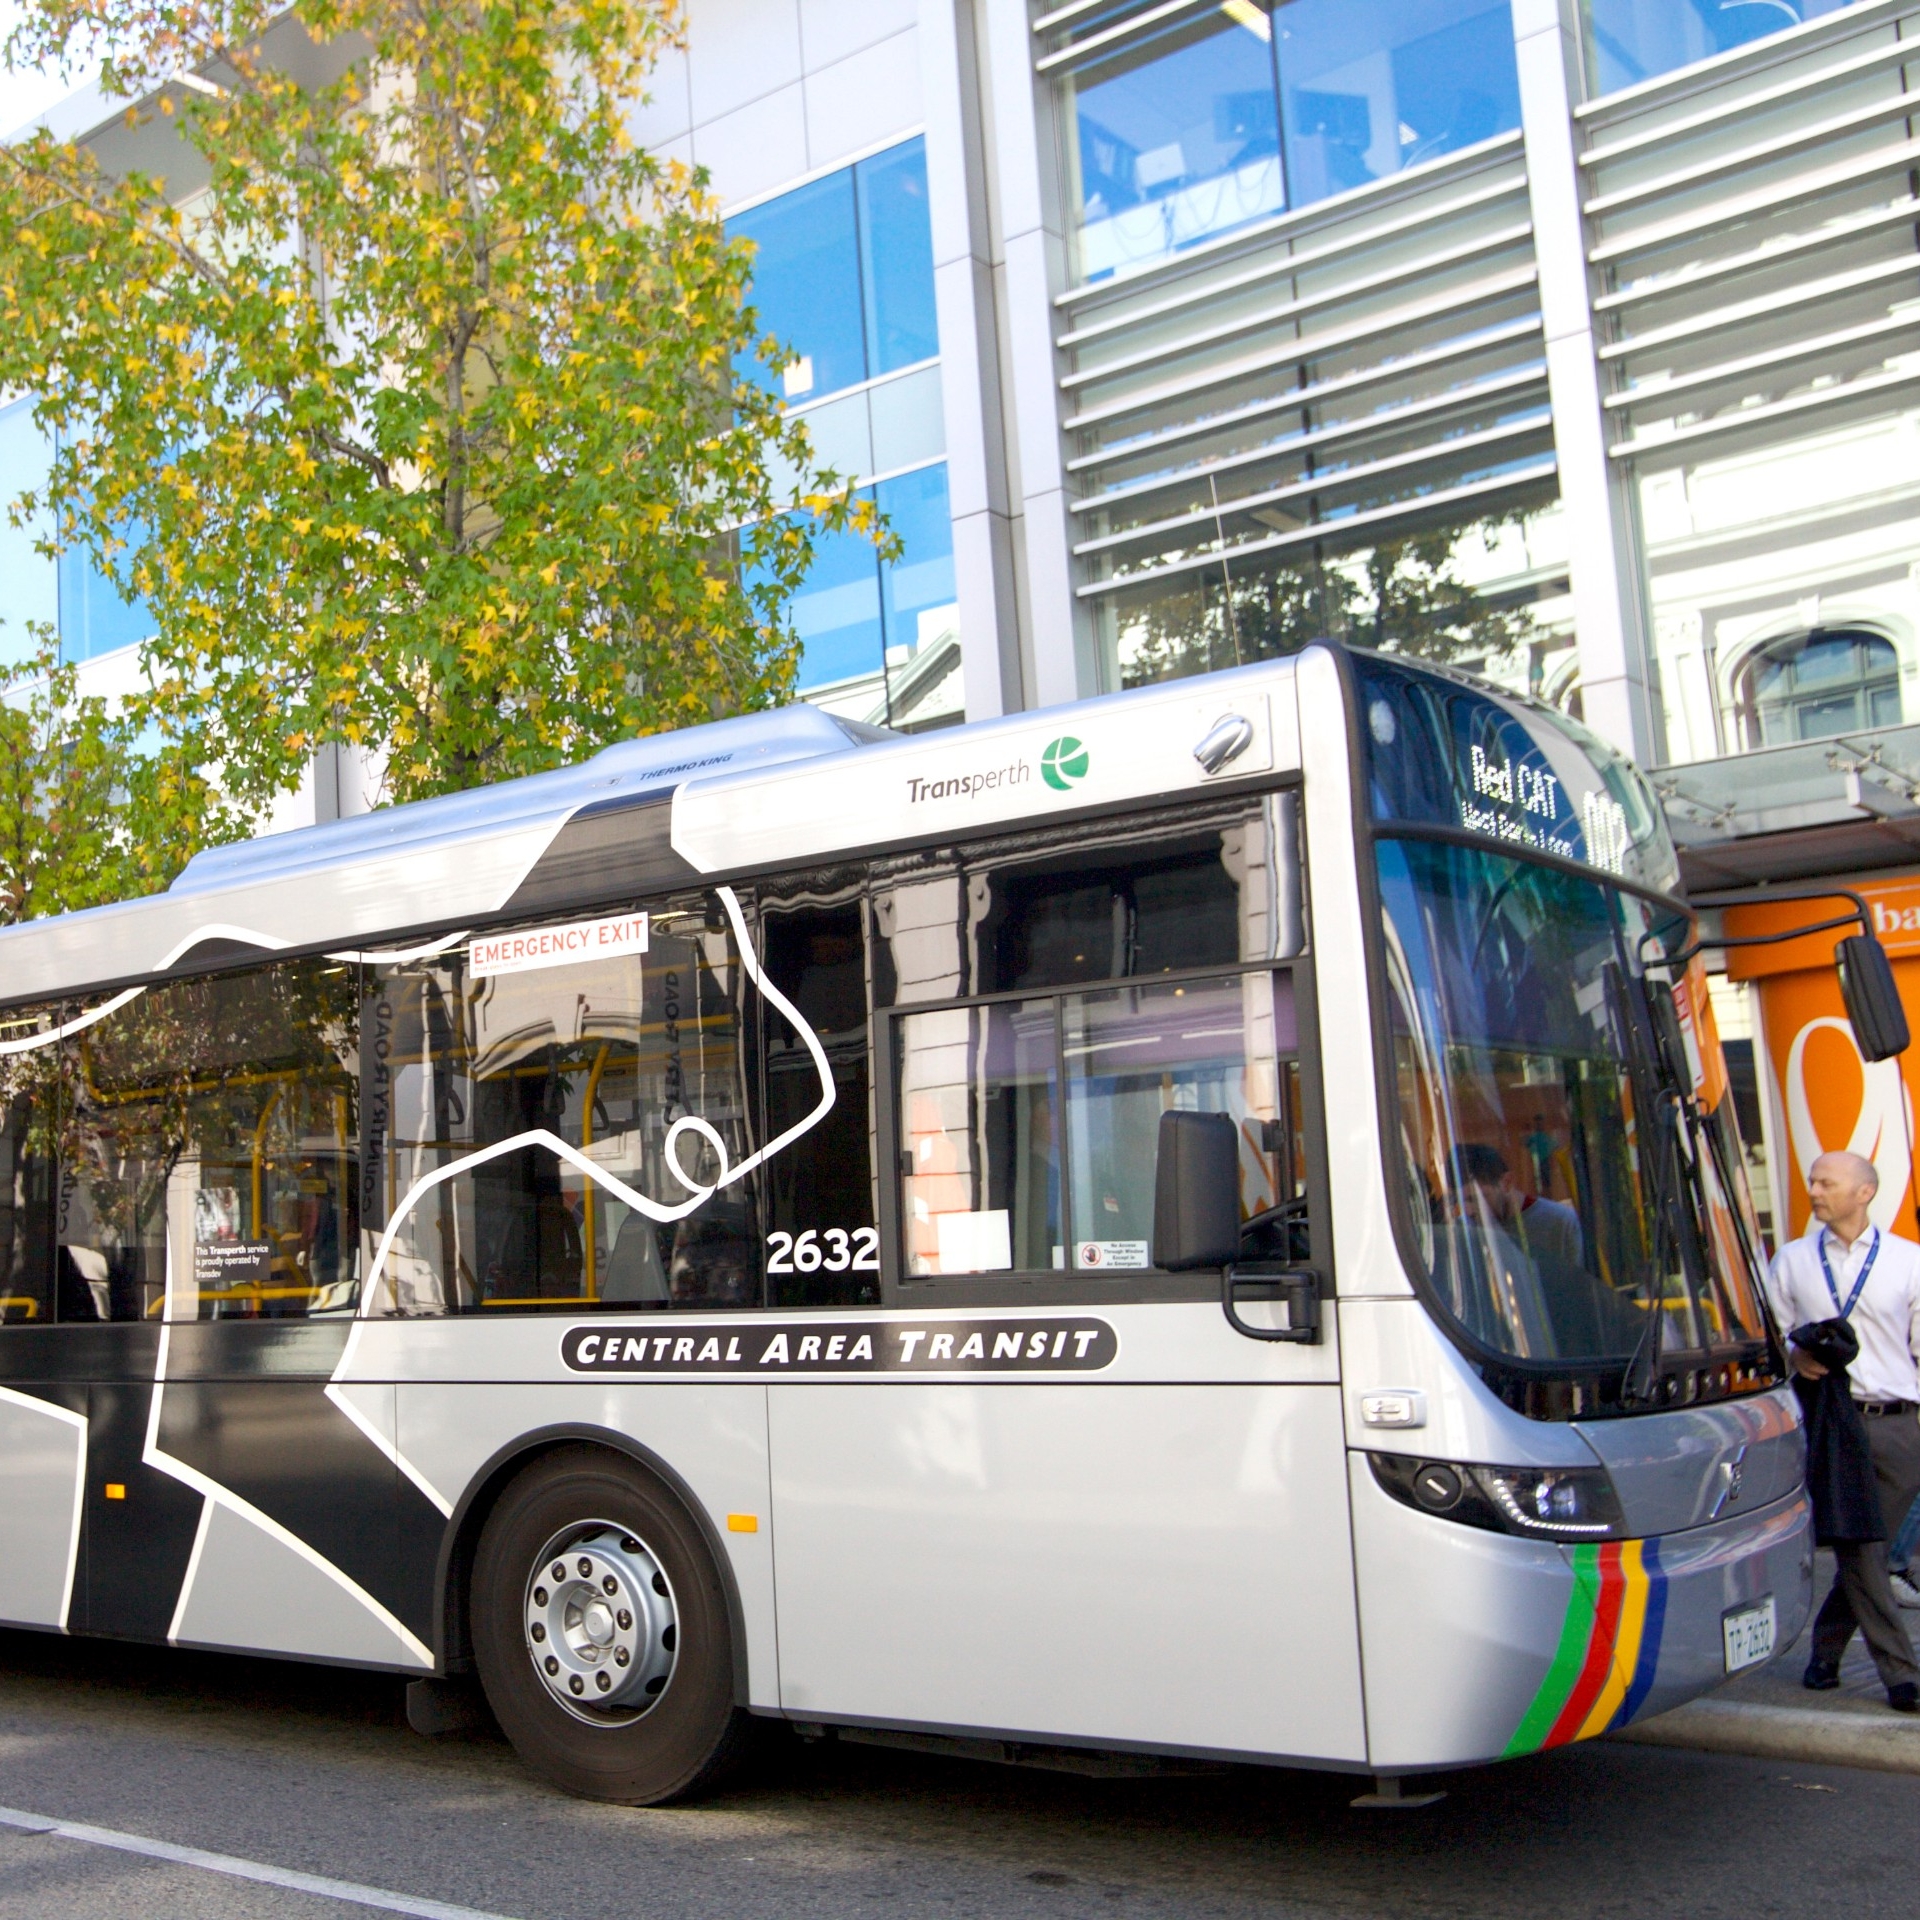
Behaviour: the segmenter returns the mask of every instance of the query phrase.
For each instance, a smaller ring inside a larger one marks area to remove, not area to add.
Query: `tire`
[[[726,1595],[711,1553],[685,1506],[645,1469],[606,1449],[571,1445],[544,1456],[509,1483],[481,1530],[470,1592],[474,1652],[487,1700],[503,1730],[528,1766],[561,1789],[585,1798],[654,1806],[689,1797],[716,1784],[746,1748],[750,1717],[734,1705],[733,1649]]]

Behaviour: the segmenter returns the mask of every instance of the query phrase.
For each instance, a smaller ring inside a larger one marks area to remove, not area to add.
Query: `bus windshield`
[[[1659,961],[1688,935],[1687,921],[1617,887],[1488,848],[1416,838],[1377,840],[1397,1140],[1389,1143],[1390,1177],[1400,1181],[1425,1277],[1442,1312],[1499,1369],[1590,1381],[1577,1410],[1599,1412],[1757,1385],[1772,1376],[1728,1100],[1697,1098],[1673,996],[1661,975],[1647,992],[1641,956]]]

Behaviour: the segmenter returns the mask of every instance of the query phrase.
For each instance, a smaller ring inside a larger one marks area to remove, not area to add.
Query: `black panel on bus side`
[[[304,1378],[329,1383],[343,1353],[354,1322],[349,1319],[348,1318],[266,1320],[246,1318],[177,1323],[172,1326],[167,1370],[169,1381],[269,1378]]]
[[[162,1451],[197,1469],[287,1529],[381,1603],[424,1641],[432,1639],[434,1574],[445,1523],[442,1515],[325,1393],[349,1333],[350,1322],[297,1323],[217,1322],[175,1326],[159,1436]]]
[[[157,1361],[160,1331],[158,1324],[96,1321],[7,1327],[0,1331],[0,1382],[33,1395],[41,1383],[124,1381],[135,1383],[151,1382]]]
[[[164,1640],[188,1564],[203,1502],[199,1493],[143,1460],[161,1330],[151,1323],[9,1326],[0,1332],[0,1384],[87,1418],[81,1555],[68,1620],[71,1630],[141,1639]],[[124,1497],[108,1500],[108,1485],[124,1488]]]
[[[145,1382],[96,1383],[90,1388],[82,1584],[71,1613],[72,1625],[87,1632],[157,1641],[166,1637],[185,1577],[203,1506],[201,1493],[142,1459],[155,1385]],[[108,1485],[124,1488],[123,1498],[107,1498]]]
[[[701,877],[670,845],[671,793],[662,793],[641,798],[620,797],[582,808],[564,824],[502,910],[511,914],[572,908],[597,900],[612,901],[685,885]]]

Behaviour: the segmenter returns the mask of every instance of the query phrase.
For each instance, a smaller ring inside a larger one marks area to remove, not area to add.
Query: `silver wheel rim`
[[[523,1640],[534,1670],[550,1696],[570,1714],[588,1724],[609,1726],[631,1723],[652,1709],[668,1686],[677,1657],[678,1619],[672,1588],[658,1557],[630,1530],[606,1520],[587,1520],[554,1534],[533,1566],[523,1593]]]

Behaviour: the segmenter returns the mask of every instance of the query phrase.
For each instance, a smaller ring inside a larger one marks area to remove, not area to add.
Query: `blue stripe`
[[[1667,1595],[1667,1576],[1660,1564],[1658,1540],[1649,1537],[1644,1543],[1642,1564],[1650,1579],[1650,1590],[1635,1673],[1624,1699],[1611,1724],[1615,1726],[1624,1725],[1635,1716],[1651,1691],[1656,1675],[1663,1632]]]

